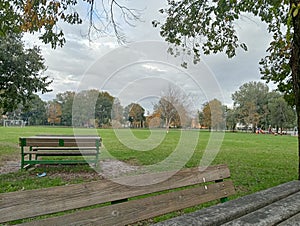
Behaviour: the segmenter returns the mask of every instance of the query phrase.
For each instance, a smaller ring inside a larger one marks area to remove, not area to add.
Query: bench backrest
[[[110,203],[119,203],[89,210],[76,211],[74,214],[67,214],[60,217],[48,218],[38,221],[38,225],[69,224],[76,222],[80,224],[85,224],[92,223],[96,225],[122,225],[132,223],[192,206],[229,196],[235,193],[233,184],[231,180],[221,181],[224,179],[230,177],[230,172],[226,165],[210,166],[202,172],[199,168],[183,169],[167,180],[160,183],[147,186],[141,186],[135,187],[122,185],[108,180],[104,180],[93,182],[35,190],[22,191],[0,194],[1,205],[0,214],[0,223],[5,222],[69,210],[99,204]],[[152,180],[165,177],[168,172],[151,174]],[[144,176],[122,178],[128,182],[136,180],[143,180]],[[156,193],[156,195],[144,198],[143,195]],[[206,183],[202,186],[191,186],[213,181],[217,183]],[[173,191],[161,194],[162,191],[172,190]],[[134,200],[122,201],[135,197]]]
[[[33,137],[22,137],[19,139],[19,143],[21,147],[95,147],[99,147],[101,144],[101,139],[100,137],[80,136],[76,137],[72,136],[35,136]]]

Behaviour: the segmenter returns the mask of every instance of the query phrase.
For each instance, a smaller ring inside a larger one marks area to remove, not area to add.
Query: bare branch
[[[126,43],[126,38],[123,32],[122,25],[119,25],[123,23],[132,27],[134,27],[136,21],[141,21],[140,16],[142,11],[137,9],[131,8],[119,3],[119,1],[115,0],[107,0],[107,2],[101,0],[101,13],[99,13],[95,2],[96,1],[92,0],[88,3],[90,3],[90,8],[88,13],[89,15],[89,20],[88,37],[91,42],[91,37],[94,30],[101,35],[111,35],[112,32],[117,39],[120,44]],[[121,19],[119,22],[117,18],[118,13]],[[101,15],[105,15],[104,17]]]

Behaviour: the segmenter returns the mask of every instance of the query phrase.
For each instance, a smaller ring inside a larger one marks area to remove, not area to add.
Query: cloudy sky
[[[168,46],[159,35],[159,30],[151,25],[152,19],[162,19],[157,10],[165,6],[166,2],[159,0],[146,1],[142,0],[125,1],[129,6],[141,10],[141,21],[135,23],[135,28],[120,22],[128,42],[128,46],[120,46],[112,36],[94,37],[90,42],[85,35],[87,31],[87,24],[76,26],[61,25],[65,32],[67,42],[63,48],[51,49],[49,45],[42,44],[34,36],[26,35],[25,40],[30,45],[35,44],[40,45],[48,68],[46,75],[53,79],[52,88],[53,92],[40,96],[45,100],[52,100],[57,93],[73,90],[78,90],[90,88],[96,88],[107,91],[119,98],[124,106],[132,102],[137,102],[143,105],[148,105],[158,100],[163,93],[170,85],[179,87],[186,94],[192,97],[195,101],[196,108],[200,108],[203,103],[215,97],[221,100],[228,105],[232,105],[231,94],[246,82],[260,80],[258,61],[266,55],[265,51],[271,39],[266,30],[266,26],[257,19],[244,15],[237,24],[240,40],[248,45],[248,52],[238,51],[236,58],[228,59],[222,54],[207,56],[203,56],[199,65],[192,66],[187,70],[180,67],[181,58],[176,59],[166,53]],[[83,6],[79,10],[84,13],[88,10]]]

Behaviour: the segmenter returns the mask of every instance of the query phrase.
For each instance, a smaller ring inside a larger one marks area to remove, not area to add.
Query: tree
[[[84,90],[80,92],[75,94],[73,102],[72,111],[72,122],[73,126],[86,127],[96,127],[106,125],[110,125],[111,117],[112,113],[112,109],[114,98],[109,93],[105,92],[101,92],[95,88],[90,90]]]
[[[9,33],[6,37],[0,36],[0,107],[5,111],[3,112],[11,111],[18,107],[18,104],[22,102],[24,106],[28,100],[34,96],[32,94],[40,91],[43,93],[51,91],[47,88],[52,81],[48,81],[48,77],[42,75],[46,68],[44,64],[44,60],[40,53],[40,49],[36,47],[25,49],[23,42],[21,40],[21,35],[18,35]]]
[[[108,92],[99,92],[99,94],[96,103],[95,113],[95,117],[101,127],[104,125],[109,125],[112,118],[112,111],[114,99],[113,95],[112,97]]]
[[[210,129],[218,130],[220,129],[224,129],[225,127],[225,121],[224,112],[225,114],[224,108],[219,100],[215,99],[212,100],[208,102],[203,105],[203,111],[202,109],[203,115],[203,122],[204,126],[209,128]]]
[[[146,123],[147,127],[152,128],[159,128],[163,125],[160,124],[162,124],[161,115],[159,111],[156,111],[152,114],[147,116],[146,119]]]
[[[154,108],[155,112],[160,113],[161,118],[165,121],[166,130],[167,129],[171,126],[179,127],[183,127],[187,125],[189,120],[189,100],[187,96],[178,88],[174,86],[169,86],[159,101],[158,104],[154,105]]]
[[[130,127],[133,128],[142,128],[144,127],[145,115],[144,117],[145,111],[145,109],[140,105],[136,103],[132,103],[125,107],[124,112],[124,117],[127,118],[130,123]]]
[[[63,23],[72,24],[80,24],[83,22],[82,18],[87,18],[85,9],[81,16],[78,8],[86,5],[88,9],[88,18],[89,22],[87,34],[92,37],[93,30],[101,34],[107,34],[114,32],[119,41],[124,41],[124,36],[120,24],[132,25],[132,21],[138,20],[140,14],[138,10],[130,8],[116,0],[110,0],[106,1],[102,0],[97,5],[95,0],[84,0],[83,2],[76,0],[41,0],[37,1],[23,0],[12,0],[8,1],[0,1],[0,36],[4,36],[11,31],[15,33],[28,32],[32,33],[39,32],[40,34],[40,39],[45,43],[50,43],[52,47],[63,46],[66,41],[64,35],[64,33],[59,24]],[[116,18],[116,14],[122,14]]]
[[[204,116],[203,111],[198,110],[198,120],[201,128],[204,127]]]
[[[161,30],[161,34],[169,43],[173,43],[176,47],[190,50],[194,55],[195,63],[199,61],[201,53],[207,54],[223,52],[230,58],[235,56],[237,47],[247,50],[246,43],[240,43],[236,29],[237,23],[234,23],[245,13],[251,13],[259,18],[268,25],[268,32],[273,34],[273,40],[267,50],[269,55],[262,59],[260,63],[261,67],[260,71],[267,82],[272,81],[276,83],[279,90],[284,93],[286,98],[290,104],[295,104],[298,121],[297,120],[298,132],[300,128],[300,0],[294,0],[259,1],[247,0],[242,1],[232,0],[224,0],[214,1],[204,0],[200,1],[194,0],[182,0],[178,1],[168,1],[168,8],[159,11],[167,16],[162,26],[158,21],[153,21],[153,26],[160,26]],[[300,132],[298,134],[299,174],[300,180]]]
[[[234,106],[239,116],[238,116],[242,123],[246,124],[247,127],[252,124],[253,132],[256,132],[256,128],[262,124],[263,117],[266,113],[266,109],[268,98],[269,89],[268,86],[260,82],[251,82],[243,84],[232,96],[232,100],[234,101]]]
[[[52,125],[57,125],[61,124],[62,109],[61,104],[54,100],[55,101],[50,101],[48,102],[47,111],[48,119],[48,123]]]
[[[119,99],[115,97],[114,99],[114,103],[113,103],[111,115],[113,127],[116,128],[121,127],[122,124],[124,120],[123,119],[123,110],[124,110],[121,104]]]
[[[72,124],[72,109],[75,92],[71,91],[65,91],[67,92],[57,94],[56,97],[56,101],[61,104],[61,108],[62,113],[61,118],[61,124],[67,126],[71,126]]]
[[[282,134],[283,128],[293,128],[295,123],[295,113],[292,107],[288,105],[282,95],[278,94],[273,94],[273,98],[269,101],[268,106],[268,108],[270,112],[270,119],[271,125],[276,126],[276,131],[278,134],[280,128]]]
[[[237,123],[239,122],[237,120],[238,118],[237,112],[235,108],[231,109],[226,107],[226,125],[227,129],[232,131],[233,132],[235,131]]]
[[[43,101],[38,95],[34,94],[32,98],[28,101],[27,106],[22,106],[21,115],[22,120],[26,121],[28,125],[45,125],[47,121],[46,106],[46,102]]]

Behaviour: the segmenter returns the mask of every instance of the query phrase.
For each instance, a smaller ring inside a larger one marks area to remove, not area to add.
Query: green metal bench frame
[[[89,163],[93,164],[97,166],[99,159],[100,150],[101,142],[102,141],[100,137],[92,136],[58,136],[50,135],[48,136],[44,136],[22,137],[19,138],[19,143],[21,150],[21,169],[37,164],[80,164]],[[42,156],[58,156],[56,157],[67,156],[71,157],[74,156],[94,156],[94,158],[74,159],[75,158],[61,159],[41,159]],[[28,155],[28,158],[24,157]]]

